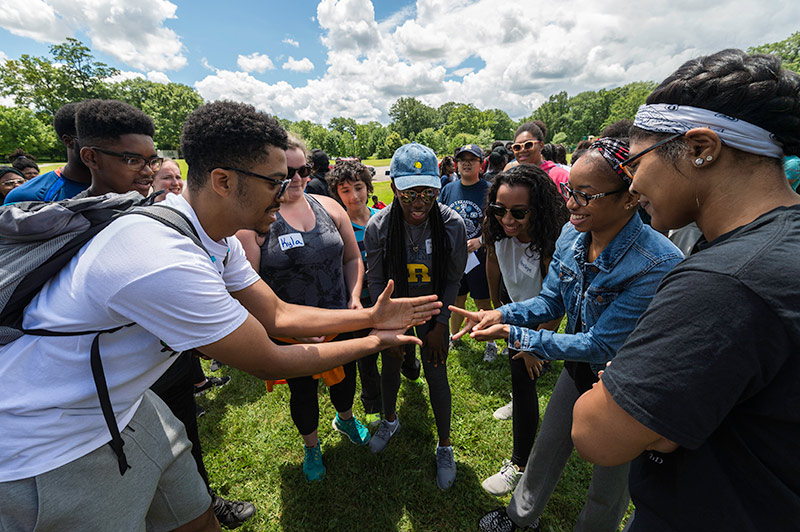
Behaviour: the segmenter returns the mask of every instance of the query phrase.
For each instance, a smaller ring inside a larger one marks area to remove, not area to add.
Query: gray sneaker
[[[496,344],[487,342],[483,358],[484,362],[490,363],[495,361],[497,357],[497,348]]]
[[[513,414],[513,401],[509,401],[507,404],[501,407],[494,411],[493,416],[495,419],[502,420],[506,420],[511,418]]]
[[[369,441],[369,445],[371,453],[377,453],[385,449],[389,441],[400,429],[399,417],[397,417],[394,424],[391,423],[385,419],[381,421],[377,430]]]
[[[482,488],[491,494],[499,497],[504,496],[513,491],[522,475],[517,465],[512,463],[510,460],[505,460],[499,472],[491,476],[482,482]]]
[[[437,446],[436,456],[437,472],[437,484],[440,489],[445,490],[452,486],[456,477],[456,464],[454,458],[452,446],[444,447]]]

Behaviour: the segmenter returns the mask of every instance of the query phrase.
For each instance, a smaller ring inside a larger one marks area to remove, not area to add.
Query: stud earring
[[[705,160],[710,162],[711,161],[713,160],[713,156],[710,155],[706,157]]]
[[[698,165],[698,167],[704,164],[705,160],[702,158],[698,157],[694,162],[697,167]]]

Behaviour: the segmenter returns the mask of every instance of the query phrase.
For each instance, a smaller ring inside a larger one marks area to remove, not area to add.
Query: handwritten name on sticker
[[[280,235],[278,239],[281,251],[285,251],[297,247],[304,247],[304,242],[302,234],[298,233],[289,233],[291,234]]]

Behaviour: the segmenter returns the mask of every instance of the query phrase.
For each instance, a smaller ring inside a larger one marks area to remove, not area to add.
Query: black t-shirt
[[[316,173],[311,176],[310,181],[306,184],[305,192],[311,194],[316,194],[330,197],[329,187],[327,182],[325,173]]]
[[[636,509],[634,531],[788,530],[800,527],[800,280],[800,207],[778,208],[704,246],[666,275],[653,301],[603,377],[604,384],[618,405],[648,428],[682,446],[678,451],[665,455],[647,452],[632,462],[630,490]]]

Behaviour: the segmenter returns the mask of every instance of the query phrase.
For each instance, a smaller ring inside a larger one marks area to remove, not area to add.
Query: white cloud
[[[515,119],[528,115],[551,95],[565,89],[571,96],[583,91],[620,86],[633,81],[647,80],[660,81],[687,59],[731,47],[742,48],[783,39],[793,33],[800,18],[800,3],[777,0],[721,0],[712,5],[680,0],[650,2],[647,9],[631,9],[631,4],[616,0],[601,4],[570,0],[520,0],[510,3],[487,0],[420,0],[377,22],[372,1],[366,0],[320,0],[315,18],[327,56],[320,76],[295,87],[285,82],[264,83],[243,72],[219,70],[194,84],[206,100],[226,98],[250,102],[261,109],[292,120],[306,119],[325,124],[333,116],[350,116],[360,121],[377,120],[388,122],[387,109],[400,96],[413,96],[434,107],[448,101],[471,103],[482,109],[501,108]],[[298,61],[290,58],[282,68],[306,62],[308,70],[315,68],[308,58]],[[742,13],[755,13],[759,16],[742,17]]]
[[[309,72],[314,69],[313,63],[306,57],[302,58],[301,60],[297,60],[290,56],[286,62],[281,66],[285,70],[291,70],[297,72]]]
[[[151,71],[147,73],[147,79],[152,82],[164,84],[169,84],[171,81],[168,76],[164,73],[159,71]]]
[[[58,43],[80,31],[85,32],[90,41],[88,45],[92,50],[102,52],[133,68],[144,70],[176,70],[185,66],[187,62],[180,39],[174,31],[164,26],[166,20],[176,18],[177,6],[167,0],[139,0],[134,3],[124,0],[105,0],[100,2],[93,0],[3,0],[0,5],[3,16],[0,20],[0,26],[17,35],[34,39],[40,42]]]
[[[139,72],[127,71],[120,71],[115,75],[105,79],[111,83],[117,83],[125,81],[132,79],[146,79],[145,75]]]
[[[246,56],[240,54],[237,59],[237,64],[242,71],[249,72],[257,72],[262,73],[266,70],[271,70],[275,68],[274,64],[268,55],[262,54],[256,52]]]
[[[289,38],[285,38],[282,42],[289,45],[296,47],[299,47],[299,42],[293,39]]]
[[[2,51],[0,51],[0,63],[4,63],[5,61],[9,59],[7,55]]]

